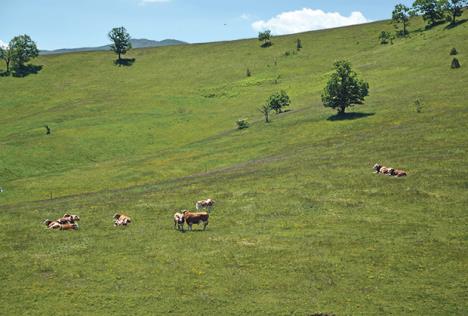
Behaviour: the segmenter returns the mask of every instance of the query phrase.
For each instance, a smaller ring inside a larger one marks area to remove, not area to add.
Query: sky
[[[27,34],[34,40],[40,49],[51,49],[99,46],[108,43],[107,33],[114,27],[124,26],[133,38],[145,38],[155,40],[161,40],[169,38],[195,43],[231,40],[256,37],[259,31],[270,29],[274,35],[279,35],[363,23],[390,18],[392,10],[397,2],[410,6],[413,1],[401,0],[241,0],[0,0],[2,15],[0,19],[0,45],[3,45],[16,35]]]

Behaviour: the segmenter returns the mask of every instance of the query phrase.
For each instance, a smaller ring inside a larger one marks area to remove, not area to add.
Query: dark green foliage
[[[271,95],[267,101],[268,106],[269,105],[270,109],[275,111],[277,115],[278,114],[283,112],[283,108],[284,108],[290,105],[290,99],[286,92],[286,91],[283,90],[278,93],[275,93]]]
[[[2,59],[5,61],[6,67],[6,74],[9,74],[10,72],[10,67],[13,57],[13,50],[11,49],[12,48],[8,46],[3,48],[1,46],[0,49],[0,59]]]
[[[262,47],[268,47],[272,45],[271,40],[271,31],[269,30],[267,30],[263,32],[259,32],[258,36],[258,40],[263,42],[261,46]]]
[[[450,52],[450,55],[454,56],[452,55],[457,55],[458,54],[458,50],[457,52],[456,48],[452,48]]]
[[[449,21],[450,21],[452,25],[456,24],[456,18],[462,15],[463,11],[463,8],[468,5],[468,0],[445,0],[444,7],[444,8],[448,13],[449,14],[447,17]]]
[[[37,57],[39,52],[35,43],[29,36],[25,34],[26,35],[20,35],[15,37],[10,41],[9,46],[12,56],[12,62],[15,69],[19,69],[23,67],[30,59]]]
[[[296,47],[297,51],[299,51],[303,48],[302,43],[300,39],[297,39],[296,43]]]
[[[461,66],[461,65],[458,59],[457,58],[453,58],[451,65],[452,70],[453,69],[460,68]]]
[[[384,31],[382,31],[379,36],[380,44],[387,44],[389,43],[391,39],[391,35],[390,32]]]
[[[409,24],[409,20],[412,14],[411,9],[406,6],[402,4],[397,4],[394,9],[392,13],[392,20],[397,28],[399,23],[402,23],[403,29],[404,30],[402,30],[396,33],[401,36],[405,36],[409,33],[407,29],[407,28]]]
[[[249,77],[251,77],[251,72],[249,68],[247,68],[246,72],[246,76]]]
[[[335,63],[334,65],[336,72],[333,73],[322,94],[322,102],[325,107],[330,107],[337,110],[339,115],[345,112],[346,107],[352,106],[356,104],[364,104],[364,99],[368,94],[369,87],[368,83],[357,78],[357,74],[351,69],[351,64],[347,61],[342,60]]]
[[[423,106],[422,102],[418,99],[413,103],[415,104],[415,108],[417,113],[421,113],[422,111]]]
[[[428,27],[433,26],[444,20],[444,2],[446,1],[440,0],[416,0],[413,4],[413,8],[416,14],[422,14],[423,19],[428,22]]]
[[[118,63],[120,64],[121,59],[121,55],[123,55],[127,53],[132,47],[130,40],[131,38],[127,31],[124,27],[120,27],[116,28],[113,28],[108,34],[109,39],[113,42],[110,47],[118,56]]]
[[[249,127],[249,123],[247,119],[240,119],[236,121],[237,127],[239,130],[248,128]]]

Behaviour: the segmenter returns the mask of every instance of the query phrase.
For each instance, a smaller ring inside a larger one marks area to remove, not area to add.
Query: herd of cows
[[[389,167],[382,166],[381,164],[376,163],[373,168],[375,172],[375,173],[380,174],[389,175],[387,176],[402,177],[407,175],[407,173],[405,171]]]
[[[215,203],[214,199],[209,199],[197,201],[195,205],[197,212],[185,210],[180,213],[178,212],[174,214],[174,228],[184,232],[184,222],[192,231],[192,224],[203,224],[203,230],[205,230],[208,223],[210,213]],[[48,219],[44,221],[44,223],[48,229],[59,230],[75,230],[79,228],[78,222],[80,219],[79,215],[65,214],[58,219],[53,221]],[[123,214],[114,214],[113,218],[114,226],[128,226],[133,220],[128,216]],[[199,211],[204,209],[208,211]]]

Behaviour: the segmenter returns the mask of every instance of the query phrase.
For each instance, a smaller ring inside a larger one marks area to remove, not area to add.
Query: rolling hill
[[[204,44],[135,49],[127,55],[137,61],[130,67],[115,67],[112,52],[97,51],[41,56],[33,62],[43,69],[24,78],[0,77],[0,185],[4,190],[0,195],[1,313],[7,315],[31,314],[122,315],[186,314],[191,315],[309,315],[320,312],[341,315],[463,315],[467,312],[468,256],[467,239],[468,175],[467,166],[468,90],[468,22],[449,29],[443,24],[426,31],[420,19],[413,19],[409,38],[395,40],[393,45],[379,45],[378,36],[382,30],[394,31],[389,21],[273,38],[273,46],[261,49],[256,39]],[[334,60],[349,59],[359,76],[370,83],[370,94],[364,105],[354,107],[349,115],[339,118],[321,104],[320,94],[333,70]],[[173,230],[172,213],[193,208],[195,201],[208,196],[217,200],[207,230],[182,233]],[[286,89],[292,100],[290,112],[272,116],[272,123],[266,125],[257,109],[274,92]],[[78,232],[47,231],[41,221],[58,217],[67,212],[82,216]],[[372,174],[372,165],[377,162],[407,170],[408,177],[399,179]],[[112,215],[118,211],[130,215],[134,221],[126,230],[112,227]],[[451,69],[450,48],[457,47],[461,69]],[[252,126],[240,131],[235,128],[235,120],[247,117]],[[295,53],[295,39],[300,38],[304,49]],[[415,100],[423,102],[421,114],[416,111]],[[50,126],[53,134],[45,135],[44,125]],[[248,67],[253,76],[246,77]]]
[[[140,48],[157,47],[179,45],[189,44],[188,43],[181,41],[173,39],[167,39],[160,41],[151,40],[145,39],[130,39],[133,48]],[[92,47],[70,48],[59,49],[55,50],[40,50],[40,54],[42,55],[59,54],[75,52],[96,51],[110,51],[110,45],[102,45],[104,46]]]

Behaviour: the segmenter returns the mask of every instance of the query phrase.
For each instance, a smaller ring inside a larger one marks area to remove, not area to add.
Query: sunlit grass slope
[[[131,67],[115,67],[111,52],[78,53],[40,57],[33,63],[44,66],[39,73],[22,78],[0,77],[0,185],[6,191],[0,194],[0,315],[48,314],[87,315],[109,314],[270,315],[326,313],[345,314],[371,314],[464,315],[468,309],[467,191],[468,65],[468,22],[447,30],[445,24],[424,32],[422,21],[413,20],[409,39],[396,39],[393,45],[380,45],[377,37],[381,30],[394,31],[389,21],[274,38],[272,47],[264,49],[254,40],[134,50],[128,55],[137,59]],[[361,77],[370,83],[370,95],[363,106],[354,107],[355,119],[330,120],[333,111],[322,106],[319,97],[337,59],[348,59]],[[206,232],[178,233],[173,230],[171,216],[176,209],[192,208],[196,200],[207,196],[218,200]],[[292,99],[291,112],[272,116],[273,123],[264,124],[258,109],[271,93],[285,89]],[[82,216],[79,232],[46,231],[40,223],[46,218],[58,217],[68,211]],[[371,174],[374,162],[406,169],[410,176],[398,179]],[[120,210],[135,218],[131,227],[123,230],[112,227],[111,216]],[[451,70],[450,48],[456,47],[462,68]],[[234,128],[237,118],[248,118],[252,126],[240,132]],[[300,38],[304,48],[294,55],[296,38]],[[422,113],[416,113],[414,101],[422,100]],[[52,127],[52,135],[45,135],[45,125]],[[246,77],[248,67],[253,76]]]

